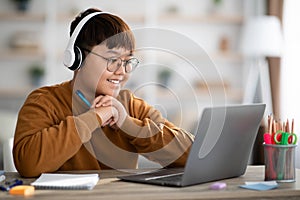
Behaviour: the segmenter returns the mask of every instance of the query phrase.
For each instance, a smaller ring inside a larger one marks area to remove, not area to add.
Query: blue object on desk
[[[12,179],[14,180],[5,181],[3,185],[2,183],[0,186],[0,190],[4,191],[8,191],[13,187],[18,185],[22,185],[23,183],[23,181],[18,179]]]
[[[240,187],[246,189],[262,191],[275,189],[276,188],[278,187],[278,183],[277,185],[276,181],[266,181],[262,182],[256,182],[250,183],[252,182],[246,182],[246,184],[238,186]]]

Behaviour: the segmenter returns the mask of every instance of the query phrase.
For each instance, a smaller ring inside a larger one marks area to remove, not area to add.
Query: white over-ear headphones
[[[66,49],[64,52],[64,56],[63,61],[64,65],[69,68],[69,69],[74,71],[75,70],[79,69],[82,63],[83,59],[83,55],[84,55],[81,51],[79,47],[75,46],[75,42],[82,28],[87,22],[89,20],[93,17],[97,15],[104,14],[108,14],[116,16],[114,14],[107,12],[95,12],[86,16],[79,22],[71,36]]]

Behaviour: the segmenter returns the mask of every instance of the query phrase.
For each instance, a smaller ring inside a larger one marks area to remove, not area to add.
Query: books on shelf
[[[33,186],[37,189],[46,189],[67,190],[89,190],[93,189],[96,184],[97,184],[99,179],[99,175],[97,174],[69,174],[47,173],[43,173],[37,180],[31,183],[32,187]]]

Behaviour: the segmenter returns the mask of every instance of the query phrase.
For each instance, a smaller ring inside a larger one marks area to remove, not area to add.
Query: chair
[[[3,167],[4,170],[10,172],[16,171],[16,169],[14,165],[12,153],[13,143],[13,138],[16,124],[17,120],[17,113],[10,111],[5,111],[1,110],[0,113],[0,170]]]

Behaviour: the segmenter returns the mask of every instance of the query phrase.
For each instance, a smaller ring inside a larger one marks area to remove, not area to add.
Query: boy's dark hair
[[[135,47],[135,41],[134,36],[128,25],[119,17],[114,15],[106,14],[100,14],[91,18],[82,28],[75,42],[75,45],[80,47],[91,48],[96,45],[100,45],[103,41],[109,49],[122,47],[128,50],[133,51]],[[70,37],[74,30],[80,21],[86,16],[92,13],[97,12],[102,12],[101,10],[93,8],[89,8],[78,15],[71,24],[70,29]]]

